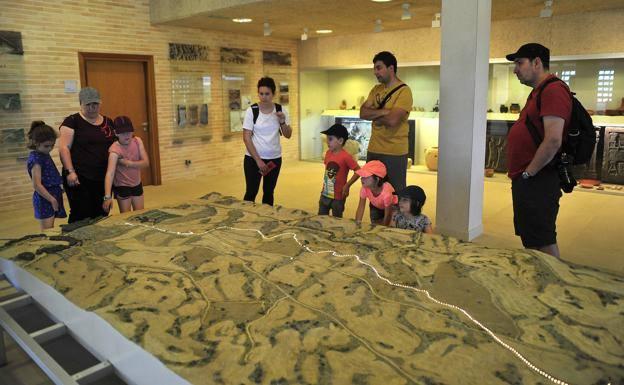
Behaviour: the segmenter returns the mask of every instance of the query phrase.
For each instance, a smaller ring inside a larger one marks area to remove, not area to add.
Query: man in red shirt
[[[519,48],[517,52],[507,55],[506,59],[515,63],[514,72],[521,83],[533,88],[521,113],[519,118],[508,133],[507,155],[508,175],[512,180],[512,191],[515,234],[520,236],[524,247],[534,249],[559,257],[559,251],[556,239],[556,222],[561,194],[558,173],[552,161],[560,150],[564,135],[568,128],[572,109],[572,101],[570,92],[565,83],[561,81],[543,83],[554,77],[549,71],[550,54],[548,48],[536,43],[528,43]],[[530,130],[530,125],[542,142],[538,145]]]

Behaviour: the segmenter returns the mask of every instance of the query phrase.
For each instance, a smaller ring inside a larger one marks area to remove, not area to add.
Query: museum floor
[[[623,204],[624,194],[579,190],[562,198],[558,223],[560,248],[564,261],[607,269],[624,275],[624,260],[621,256],[621,244],[618,236],[624,225]],[[504,176],[498,175],[491,179],[486,179],[485,189],[484,222],[485,233],[475,241],[481,244],[494,247],[520,248],[521,244],[513,234],[510,185]],[[145,190],[147,208],[189,200],[213,191],[217,191],[225,195],[243,196],[244,182],[241,170],[225,175],[194,180],[184,180],[157,186],[148,186]],[[323,166],[318,163],[308,162],[286,162],[276,192],[276,202],[281,205],[316,212]],[[23,385],[51,383],[38,370],[33,370],[33,366],[15,345],[9,342],[8,352],[9,366],[0,369],[0,383]],[[31,207],[23,207],[0,215],[0,238],[7,239],[38,231],[38,227],[32,216]],[[408,184],[417,184],[423,187],[429,196],[424,212],[431,217],[435,226],[435,195],[436,177],[434,173],[411,170],[408,174]],[[357,188],[352,191],[353,197],[347,201],[345,217],[352,218],[355,212]]]
[[[578,188],[574,193],[563,195],[558,222],[558,237],[562,258],[569,262],[607,269],[624,274],[621,238],[624,225],[624,193],[604,191],[587,191]],[[485,232],[474,241],[491,247],[522,248],[521,244],[513,230],[510,185],[505,175],[496,174],[494,178],[486,178],[483,217]],[[233,170],[230,174],[171,182],[158,186],[146,186],[145,193],[147,208],[179,202],[198,197],[212,191],[241,198],[244,193],[244,180],[242,171]],[[300,161],[296,162],[285,162],[277,185],[275,202],[286,207],[297,208],[313,212],[317,211],[323,171],[320,163]],[[13,238],[38,231],[38,225],[32,217],[32,208],[25,206],[15,210],[0,213],[0,239]],[[423,211],[435,222],[436,190],[436,173],[424,171],[416,165],[408,174],[408,184],[419,184],[429,196]],[[352,191],[352,199],[347,199],[345,218],[354,218],[359,184]]]

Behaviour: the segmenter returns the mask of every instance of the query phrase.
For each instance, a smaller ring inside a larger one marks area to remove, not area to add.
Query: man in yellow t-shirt
[[[413,104],[411,89],[397,77],[397,60],[391,52],[383,51],[373,57],[374,73],[380,84],[376,85],[370,92],[368,97],[360,109],[360,119],[372,120],[372,130],[367,155],[367,162],[373,160],[380,160],[385,164],[389,182],[397,192],[406,186],[406,178],[408,143],[408,117]]]

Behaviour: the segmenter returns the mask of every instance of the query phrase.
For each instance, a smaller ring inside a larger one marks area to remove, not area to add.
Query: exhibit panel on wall
[[[263,69],[263,76],[272,77],[276,84],[276,88],[273,102],[282,105],[283,110],[291,117],[291,85],[295,84],[297,74],[296,69],[292,67],[292,58],[290,53],[274,51],[262,51]]]
[[[0,77],[0,159],[13,159],[23,157],[28,153],[26,136],[30,123],[24,112],[24,107],[22,101],[23,81],[25,76],[24,71],[24,60],[21,33],[12,31],[0,31]]]
[[[173,119],[175,123],[174,140],[179,140],[197,137],[204,139],[210,139],[210,126],[209,122],[211,97],[212,77],[208,63],[208,47],[200,45],[169,43],[169,55],[171,66],[171,81],[173,112]]]
[[[226,116],[224,117],[227,124],[225,128],[225,133],[230,134],[243,131],[242,125],[246,109],[253,103],[254,98],[257,93],[255,86],[255,72],[253,66],[257,64],[253,50],[245,49],[220,47],[221,75],[223,99],[223,105]]]

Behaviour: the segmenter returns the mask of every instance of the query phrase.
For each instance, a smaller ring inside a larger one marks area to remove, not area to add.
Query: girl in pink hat
[[[398,203],[398,199],[391,184],[387,182],[387,171],[385,165],[380,161],[376,160],[372,160],[355,172],[361,177],[362,187],[360,193],[360,199],[355,218],[357,223],[361,223],[365,209],[367,198],[370,202],[369,206],[371,223],[376,224],[389,225],[391,220],[394,206]]]

